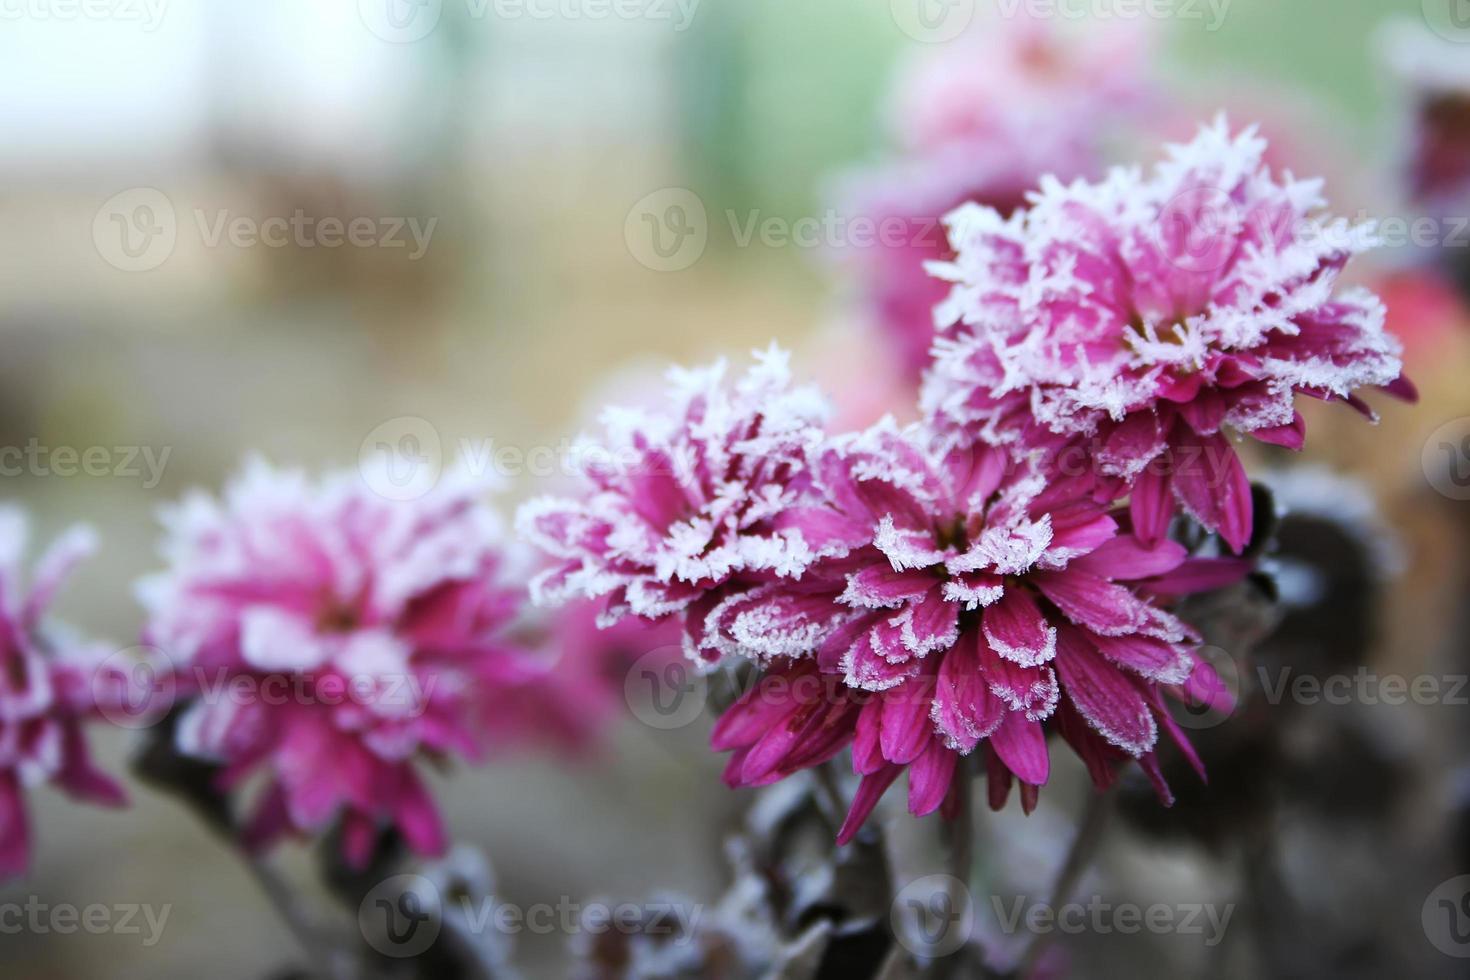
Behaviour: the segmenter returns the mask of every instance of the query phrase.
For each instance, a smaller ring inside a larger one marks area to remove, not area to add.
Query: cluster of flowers
[[[64,629],[42,627],[41,616],[62,577],[91,542],[83,532],[70,534],[42,561],[29,596],[19,591],[17,567],[24,523],[11,512],[0,518],[0,657],[0,877],[24,872],[29,853],[22,785],[49,781],[79,797],[121,804],[122,792],[89,765],[81,724],[93,718],[132,728],[168,718],[178,754],[217,766],[214,787],[222,795],[259,782],[260,794],[239,828],[243,844],[261,849],[287,834],[310,835],[338,827],[348,863],[365,863],[384,829],[392,826],[415,852],[443,854],[447,837],[420,770],[456,758],[478,761],[490,746],[533,739],[571,748],[585,746],[606,706],[598,660],[616,647],[588,638],[583,610],[571,611],[561,627],[526,620],[524,555],[509,545],[481,482],[451,477],[414,501],[384,499],[354,470],[317,480],[255,462],[232,483],[221,500],[198,492],[165,512],[164,571],[142,581],[138,594],[148,614],[142,646],[126,651],[81,642]],[[580,638],[574,671],[559,669],[536,649],[535,635],[555,628]]]
[[[1253,537],[1250,485],[1227,432],[1299,449],[1306,434],[1296,395],[1344,402],[1371,416],[1359,392],[1374,387],[1412,398],[1381,302],[1368,291],[1338,288],[1347,264],[1374,243],[1371,229],[1321,217],[1321,183],[1274,175],[1263,139],[1216,123],[1155,170],[1100,173],[1105,133],[1145,104],[1147,51],[1143,35],[1077,39],[1028,23],[914,72],[897,137],[911,161],[858,190],[867,207],[922,227],[943,214],[947,235],[885,247],[865,280],[922,382],[914,423],[832,433],[822,394],[793,384],[786,356],[773,349],[733,384],[720,368],[676,373],[666,409],[608,412],[609,450],[586,467],[587,493],[527,504],[518,524],[552,561],[531,587],[541,603],[574,605],[550,622],[524,609],[525,565],[475,481],[451,478],[418,500],[386,501],[353,472],[317,480],[252,464],[219,500],[199,493],[166,514],[165,571],[143,583],[145,669],[43,619],[63,575],[91,545],[85,531],[67,535],[41,562],[29,594],[19,587],[24,520],[7,510],[0,524],[0,877],[23,870],[30,850],[23,787],[49,781],[81,798],[120,804],[121,790],[92,767],[81,729],[89,719],[167,718],[179,753],[216,765],[219,792],[263,787],[240,831],[251,846],[340,826],[347,858],[361,864],[386,826],[423,854],[442,853],[446,838],[422,770],[524,737],[582,746],[610,710],[620,671],[635,654],[676,640],[701,665],[753,660],[760,674],[714,731],[732,786],[764,785],[849,751],[861,784],[840,837],[848,840],[904,769],[915,814],[943,808],[979,752],[996,806],[1017,782],[1028,810],[1049,774],[1049,736],[1058,735],[1082,757],[1099,787],[1134,759],[1169,798],[1155,755],[1162,734],[1198,763],[1167,709],[1168,698],[1205,702],[1225,696],[1174,600],[1233,581],[1250,567],[1239,558],[1192,554],[1169,536],[1180,511],[1239,554]]]
[[[947,218],[955,259],[930,268],[953,286],[935,316],[940,328],[925,378],[920,421],[903,429],[888,419],[860,433],[827,433],[819,394],[792,384],[786,356],[771,349],[733,386],[716,369],[677,373],[668,410],[609,413],[609,456],[632,464],[590,469],[585,497],[535,500],[520,511],[521,532],[556,560],[532,585],[539,602],[600,599],[609,623],[628,617],[682,622],[687,654],[706,665],[744,658],[760,665],[760,677],[715,726],[714,748],[731,753],[725,779],[733,786],[762,785],[826,762],[848,747],[861,782],[839,839],[849,840],[904,769],[913,813],[940,810],[962,782],[961,758],[982,753],[992,805],[1003,805],[1014,782],[1028,811],[1049,774],[1048,735],[1057,734],[1082,758],[1100,788],[1134,759],[1169,800],[1156,755],[1162,731],[1195,764],[1198,760],[1166,708],[1170,697],[1204,704],[1228,695],[1197,653],[1198,634],[1169,610],[1176,597],[1234,582],[1251,567],[1242,558],[1194,556],[1167,535],[1177,506],[1239,552],[1252,536],[1249,486],[1225,430],[1299,448],[1305,431],[1293,402],[1297,393],[1362,406],[1356,390],[1374,384],[1410,396],[1381,306],[1370,294],[1336,289],[1344,264],[1372,241],[1369,231],[1327,222],[1333,234],[1299,235],[1320,204],[1317,183],[1276,179],[1262,162],[1265,144],[1250,131],[1232,137],[1223,121],[1171,153],[1152,175],[1120,169],[1098,184],[1047,182],[1015,213],[969,204]]]

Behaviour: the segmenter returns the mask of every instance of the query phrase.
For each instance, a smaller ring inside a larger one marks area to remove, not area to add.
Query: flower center
[[[348,633],[358,628],[361,621],[357,610],[348,604],[333,599],[327,603],[317,617],[315,625],[319,633],[336,634]]]

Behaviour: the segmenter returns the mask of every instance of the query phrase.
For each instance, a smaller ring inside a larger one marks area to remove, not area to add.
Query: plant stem
[[[1089,794],[1077,833],[1052,888],[1051,909],[1057,909],[1069,902],[1082,877],[1091,865],[1111,814],[1116,794],[1116,785],[1102,792]],[[1019,959],[1013,975],[1021,979],[1029,976],[1036,966],[1045,948],[1044,934],[1036,933],[1032,937]]]
[[[261,858],[237,849],[243,861],[262,890],[313,965],[312,972],[327,980],[356,980],[360,973],[351,955],[342,948],[321,928],[314,915],[308,911],[295,889]]]
[[[972,803],[972,759],[963,756],[957,765],[951,790],[955,794],[956,810],[949,824],[948,857],[949,874],[954,883],[953,909],[973,908],[973,898],[969,891],[973,866],[974,826]],[[934,965],[938,977],[970,977],[976,975],[975,949],[967,943],[946,957],[936,961]]]

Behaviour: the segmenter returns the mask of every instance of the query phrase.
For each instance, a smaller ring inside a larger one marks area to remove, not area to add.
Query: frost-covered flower
[[[606,623],[630,614],[652,620],[679,612],[712,589],[745,572],[780,568],[801,558],[799,540],[757,531],[772,515],[791,505],[801,488],[804,451],[819,438],[825,403],[813,389],[791,387],[787,355],[774,348],[758,355],[757,363],[735,386],[725,384],[723,362],[703,370],[671,372],[673,395],[667,413],[614,409],[604,413],[608,444],[579,450],[591,494],[585,499],[542,497],[523,506],[517,520],[522,534],[557,561],[531,583],[537,601],[552,604],[579,597],[607,600]]]
[[[21,568],[27,537],[26,519],[16,508],[0,508],[0,667],[0,879],[25,873],[29,864],[30,832],[24,795],[29,786],[52,783],[77,799],[114,806],[125,803],[121,787],[93,767],[82,726],[106,707],[98,698],[116,687],[105,682],[107,650],[79,640],[66,630],[43,621],[44,614],[69,571],[93,549],[93,536],[84,528],[73,529],[57,541],[39,561],[29,591],[23,585]]]
[[[1093,501],[1090,484],[1014,464],[1005,450],[987,446],[944,450],[927,431],[882,423],[863,433],[836,438],[813,453],[811,495],[776,518],[775,527],[802,535],[813,558],[795,574],[729,592],[694,630],[710,655],[748,656],[769,665],[766,674],[719,721],[712,740],[717,749],[733,752],[725,776],[731,785],[760,785],[828,760],[850,744],[855,770],[864,777],[840,836],[849,839],[897,775],[909,771],[909,810],[918,815],[938,809],[949,794],[959,758],[982,748],[994,805],[1003,802],[1015,777],[1028,811],[1050,771],[1046,734],[1055,730],[1079,753],[1099,786],[1111,783],[1117,763],[1135,758],[1168,799],[1154,754],[1161,728],[1193,759],[1189,744],[1163,707],[1165,692],[1200,700],[1223,695],[1217,678],[1191,651],[1198,637],[1160,603],[1166,597],[1222,584],[1242,575],[1247,564],[1234,559],[1193,559],[1174,541],[1144,546],[1121,515]]]
[[[1251,130],[1232,136],[1223,118],[1186,146],[1171,146],[1168,159],[1147,179],[1137,170],[1116,170],[1102,183],[1045,181],[1028,208],[1007,218],[992,209],[966,205],[946,218],[957,258],[930,268],[954,286],[935,314],[941,335],[923,393],[924,411],[942,425],[1028,451],[1070,443],[1099,474],[1130,488],[1134,532],[1150,545],[1163,537],[1176,498],[1185,510],[1240,551],[1248,541],[1252,524],[1248,481],[1225,432],[1228,428],[1266,442],[1298,449],[1305,427],[1293,404],[1296,394],[1346,402],[1371,416],[1357,389],[1376,385],[1410,398],[1413,389],[1401,375],[1399,343],[1384,330],[1384,306],[1367,290],[1336,288],[1345,264],[1375,243],[1371,228],[1321,216],[1321,181],[1276,177],[1261,163],[1266,144]]]
[[[1114,29],[1072,31],[1054,21],[1019,18],[987,25],[985,30],[926,52],[924,58],[906,65],[896,78],[892,128],[899,148],[894,162],[844,180],[837,191],[844,208],[869,219],[874,233],[872,242],[850,241],[862,292],[875,317],[902,356],[911,377],[917,379],[926,364],[934,333],[932,310],[945,296],[945,286],[925,273],[924,263],[951,255],[939,219],[966,201],[1011,213],[1046,174],[1068,180],[1102,173],[1106,144],[1149,100],[1153,34],[1132,22]]]
[[[499,518],[483,501],[484,483],[453,474],[421,498],[401,502],[376,495],[356,471],[316,480],[255,461],[227,488],[222,500],[197,492],[164,512],[166,570],[144,581],[138,589],[149,615],[144,638],[174,662],[182,694],[193,698],[178,723],[178,750],[220,764],[220,787],[227,790],[260,773],[266,784],[244,831],[251,846],[265,846],[286,833],[316,834],[340,820],[348,861],[366,861],[380,827],[394,826],[419,853],[439,854],[446,843],[438,812],[418,772],[419,763],[481,757],[486,744],[519,735],[535,721],[516,708],[536,698],[547,670],[505,635],[522,604]]]

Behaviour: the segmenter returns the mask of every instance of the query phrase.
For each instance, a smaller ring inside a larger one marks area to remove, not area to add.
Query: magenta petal
[[[1234,710],[1236,703],[1234,695],[1212,666],[1202,660],[1196,660],[1193,672],[1181,689],[1192,704],[1209,708],[1210,710],[1228,714]]]
[[[891,765],[877,772],[863,777],[845,820],[838,834],[837,843],[843,845],[849,843],[881,799],[883,795],[903,770],[903,766]]]
[[[1405,375],[1401,375],[1386,385],[1381,386],[1384,391],[1394,397],[1412,404],[1419,402],[1420,395],[1416,385]]]
[[[883,706],[880,700],[874,698],[862,706],[857,717],[854,740],[852,746],[853,770],[860,775],[869,775],[882,769],[887,763],[883,756],[880,741]]]
[[[1131,413],[1108,434],[1098,454],[1100,462],[1115,474],[1130,474],[1163,451],[1165,443],[1157,415],[1151,410]]]
[[[1048,550],[1053,552],[1065,550],[1075,554],[1083,554],[1091,552],[1113,539],[1117,533],[1117,522],[1108,514],[1099,514],[1073,523],[1065,523],[1054,518],[1052,540]]]
[[[1071,621],[1098,633],[1117,635],[1135,631],[1146,622],[1150,608],[1126,588],[1079,569],[1069,568],[1063,572],[1039,574],[1033,577],[1037,586]]]
[[[1157,731],[1153,716],[1145,700],[1131,681],[1116,667],[1107,662],[1082,632],[1074,629],[1064,629],[1061,633],[1056,664],[1063,688],[1071,702],[1086,721],[1113,745],[1137,757],[1151,750],[1157,739]]]
[[[1164,539],[1151,547],[1146,546],[1133,535],[1122,535],[1114,538],[1089,554],[1070,562],[1068,569],[1079,569],[1110,580],[1132,580],[1157,576],[1177,569],[1188,558],[1188,551],[1180,543]]]
[[[790,674],[767,674],[725,711],[714,726],[710,738],[712,749],[722,752],[753,745],[795,706],[791,691]]]
[[[378,827],[372,819],[357,811],[350,811],[343,816],[341,824],[342,855],[348,867],[357,870],[365,869],[371,860],[378,835]]]
[[[749,751],[741,770],[741,778],[744,783],[750,784],[783,770],[787,758],[799,745],[805,736],[821,719],[820,703],[802,704],[798,701],[792,700],[796,707],[769,729]]]
[[[998,654],[982,641],[977,648],[982,672],[991,693],[1001,700],[1011,711],[1023,713],[1030,718],[1039,720],[1048,717],[1054,709],[1059,696],[1059,689],[1054,671],[1047,665],[1024,667]]]
[[[432,798],[412,770],[404,768],[395,802],[395,823],[410,849],[421,856],[430,857],[442,856],[447,849],[448,843],[441,819]]]
[[[1169,714],[1160,706],[1156,706],[1156,717],[1159,723],[1178,747],[1188,763],[1194,770],[1203,782],[1208,783],[1208,778],[1203,762],[1186,734]]]
[[[986,608],[982,615],[983,633],[990,647],[995,653],[1023,667],[1038,666],[1054,657],[1056,630],[1046,620],[1028,588],[1012,588],[1007,590],[999,601]]]
[[[119,784],[92,765],[80,724],[73,719],[63,723],[63,767],[56,777],[57,784],[74,797],[78,799],[109,806],[124,806],[127,801],[126,794]]]
[[[873,634],[880,628],[876,626],[858,637],[843,656],[841,666],[845,678],[851,686],[864,690],[881,691],[891,689],[918,672],[919,666],[917,662],[906,662],[895,664],[886,658],[875,648]],[[903,650],[900,643],[897,648]]]
[[[910,813],[916,816],[926,815],[939,808],[949,791],[958,760],[958,754],[944,746],[939,738],[931,738],[925,750],[909,768],[909,789],[908,804]]]
[[[894,571],[888,563],[871,564],[848,578],[847,586],[841,597],[841,601],[851,606],[869,608],[893,608],[902,606],[907,600],[920,598],[935,585],[935,577],[925,570]]]
[[[946,653],[940,667],[932,717],[937,728],[946,738],[950,746],[958,751],[967,752],[996,729],[1004,718],[1005,708],[1001,701],[991,694],[982,676],[975,644],[967,639]]]
[[[1252,500],[1249,480],[1237,454],[1221,434],[1194,440],[1187,434],[1181,438],[1176,460],[1181,461],[1173,476],[1175,490],[1187,510],[1208,529],[1218,532],[1236,553],[1242,552],[1249,542],[1252,526]]]
[[[996,731],[990,736],[989,743],[998,757],[1015,776],[1024,782],[1039,785],[1045,784],[1049,776],[1049,759],[1044,731],[1040,722],[1030,720],[1017,712],[1010,712]]]
[[[918,757],[931,740],[933,730],[930,715],[931,700],[927,686],[916,682],[899,688],[882,696],[881,729],[880,744],[884,758],[891,763],[908,764]]]
[[[921,602],[911,607],[912,615],[904,624],[902,634],[904,646],[915,655],[922,656],[951,647],[958,637],[959,604],[945,599],[939,588],[932,588]]]
[[[856,547],[871,537],[870,530],[865,524],[828,507],[793,507],[782,512],[772,523],[776,531],[796,530],[800,532],[805,543],[815,551]]]
[[[1131,634],[1114,637],[1093,635],[1089,638],[1106,659],[1143,677],[1164,684],[1181,684],[1189,677],[1193,662],[1191,656],[1170,642],[1139,634]]]
[[[1214,590],[1231,585],[1241,580],[1254,569],[1255,563],[1249,559],[1227,558],[1190,558],[1175,570],[1145,583],[1147,590],[1158,595],[1179,596]]]
[[[1299,412],[1296,412],[1291,423],[1253,430],[1250,435],[1259,441],[1296,451],[1303,447],[1306,433],[1305,421]]]
[[[1129,503],[1130,515],[1135,535],[1146,545],[1153,545],[1166,537],[1173,512],[1173,504],[1171,478],[1165,473],[1157,473],[1151,465],[1141,473],[1132,487]]]
[[[18,777],[12,772],[0,773],[0,880],[25,874],[28,869],[29,853],[29,825]]]
[[[1201,435],[1212,435],[1217,433],[1229,407],[1227,400],[1222,392],[1212,387],[1200,391],[1197,397],[1179,405],[1177,409],[1190,428]]]
[[[291,828],[291,824],[285,791],[281,784],[273,781],[263,792],[250,817],[241,830],[241,843],[247,852],[258,853],[265,850]]]

